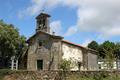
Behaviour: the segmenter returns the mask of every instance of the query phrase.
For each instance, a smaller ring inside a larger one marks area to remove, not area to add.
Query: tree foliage
[[[98,50],[99,45],[96,41],[92,41],[92,42],[88,44],[88,48],[95,49],[93,50]]]
[[[107,57],[105,56],[110,54],[105,52],[108,51],[109,51],[114,48],[115,48],[115,44],[114,43],[109,41],[106,41],[104,42],[100,45],[98,50],[99,52],[99,56],[103,57],[103,58]]]
[[[68,70],[69,71],[71,68],[71,60],[62,59],[62,60],[60,64],[60,68],[63,72],[63,76],[62,74],[63,78],[62,76],[63,79],[61,80],[66,80],[66,75]]]
[[[9,61],[10,61],[11,56],[15,55],[18,56],[19,56],[22,51],[22,49],[25,45],[25,40],[26,38],[25,37],[20,35],[17,28],[13,27],[15,26],[11,24],[7,24],[1,20],[0,21],[0,53],[2,64],[2,66],[7,66],[8,62]]]
[[[96,41],[92,41],[92,42],[88,44],[88,48],[90,48],[98,51],[98,54],[99,58],[104,58],[108,57],[108,54],[110,58],[111,55],[115,56],[115,58],[119,58],[120,59],[119,55],[120,57],[120,43],[116,43],[108,41],[103,42],[102,44],[98,44]],[[112,54],[111,52],[112,50]]]
[[[62,71],[67,71],[71,69],[71,68],[70,64],[71,66],[71,61],[69,60],[63,59],[60,64],[60,69],[64,70]]]
[[[97,43],[94,41],[93,41],[88,45],[89,47],[90,48],[96,50],[97,50],[98,54],[98,58],[103,61],[106,66],[106,69],[112,70],[116,61],[119,60],[120,60],[120,42],[116,43],[110,41],[106,41],[101,44],[97,44],[99,45],[97,46],[96,47]]]

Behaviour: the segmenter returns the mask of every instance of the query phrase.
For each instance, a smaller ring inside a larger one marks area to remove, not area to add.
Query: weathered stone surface
[[[96,65],[98,61],[97,62],[97,58],[98,58],[96,54],[88,53],[88,70],[98,70],[98,66]]]
[[[78,63],[78,61],[82,63],[83,61],[83,56],[82,49],[78,47],[72,45],[64,42],[62,45],[62,50],[63,54],[62,58],[65,59],[73,61],[72,62],[72,70],[78,70],[77,61]],[[80,67],[83,68],[83,66]]]
[[[16,80],[15,77],[14,77],[10,75],[6,75],[3,80]]]
[[[29,70],[38,70],[37,67],[37,60],[43,60],[43,70],[48,70],[50,66],[51,71],[52,70],[56,70],[58,69],[59,59],[60,61],[61,49],[61,43],[59,39],[55,39],[48,35],[42,34],[40,34],[36,36],[32,42],[32,43],[29,47],[28,53],[27,68]],[[42,46],[39,46],[39,41],[43,41]]]
[[[5,75],[3,80],[63,80],[64,77],[62,76],[64,75],[63,72],[57,71],[38,71],[40,72],[36,71],[18,71],[16,72],[11,72]],[[120,72],[118,71],[69,71],[67,72],[66,73],[66,78],[75,75],[73,76],[77,75],[83,77],[85,76],[90,77],[95,77],[106,76],[104,77],[109,76],[115,75],[119,76]]]
[[[22,72],[17,72],[16,74],[16,72],[5,76],[3,80],[59,80],[58,77],[59,73],[58,75],[58,72],[54,72],[50,71],[52,72],[48,71],[39,71],[41,72],[35,71],[37,72],[31,71],[20,71]]]

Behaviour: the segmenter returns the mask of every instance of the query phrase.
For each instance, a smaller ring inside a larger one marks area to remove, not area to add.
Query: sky
[[[36,22],[35,17],[43,10],[50,15],[51,15],[50,22],[50,24],[51,30],[55,32],[57,34],[55,35],[60,35],[64,37],[64,39],[72,42],[78,44],[85,46],[93,40],[97,41],[97,42],[101,43],[107,40],[109,40],[115,42],[119,42],[120,38],[120,0],[0,0],[0,19],[3,19],[6,23],[11,24],[12,24],[17,28],[19,29],[20,34],[25,36],[28,38],[34,34],[35,34],[36,24]]]

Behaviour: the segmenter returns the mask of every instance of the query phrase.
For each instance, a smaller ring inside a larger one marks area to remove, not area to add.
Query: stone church
[[[71,42],[64,40],[62,36],[55,35],[54,32],[52,35],[50,32],[49,19],[51,16],[49,14],[45,13],[40,13],[36,18],[36,33],[27,40],[28,45],[28,49],[26,53],[26,66],[27,70],[59,70],[59,66],[62,59],[71,60],[72,64],[71,63],[72,69],[70,70],[76,70],[80,69],[78,67],[77,63],[79,62],[82,63],[80,70],[96,70],[97,68],[97,58],[96,51],[92,50],[93,49],[86,48],[77,44],[75,44]]]

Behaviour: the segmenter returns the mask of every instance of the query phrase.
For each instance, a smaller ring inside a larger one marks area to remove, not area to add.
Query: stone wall
[[[53,72],[51,71],[38,71],[40,72],[36,71],[18,71],[16,72],[9,72],[4,76],[3,80],[59,80],[59,76],[58,72],[54,71]]]
[[[58,65],[60,61],[61,51],[61,42],[60,40],[62,39],[57,39],[50,36],[51,35],[42,34],[42,33],[38,35],[32,40],[31,44],[29,44],[28,56],[27,65],[27,70],[38,70],[37,67],[37,60],[43,60],[43,70],[49,70],[47,69],[56,70],[58,69]],[[39,46],[39,41],[42,41],[42,46]]]
[[[82,49],[80,48],[67,43],[64,43],[63,41],[62,46],[62,51],[63,55],[62,58],[64,59],[71,60],[72,64],[72,68],[73,66],[72,70],[78,70],[77,62],[83,62],[83,56]],[[81,69],[83,68],[82,66]]]
[[[97,58],[98,58],[96,54],[88,52],[88,70],[98,70],[98,62],[97,64],[98,60]]]
[[[62,45],[62,51],[63,55],[62,58],[64,59],[71,60],[72,64],[71,67],[73,68],[70,70],[79,70],[78,67],[78,62],[81,62],[82,63],[81,70],[98,70],[97,57],[97,55],[95,51],[92,51],[87,49],[72,45],[66,42],[63,42]]]
[[[36,71],[11,71],[4,73],[3,79],[0,79],[1,80],[64,80],[63,74],[64,76],[63,72],[59,71],[38,71],[40,72]],[[76,71],[71,71],[66,73],[66,78],[67,80],[69,80],[69,79],[67,79],[68,77],[72,76],[77,78],[77,76],[82,77],[80,78],[84,77],[93,78],[91,77],[98,78],[93,80],[104,80],[102,79],[98,79],[101,77],[105,77],[103,78],[107,77],[118,76],[120,75],[120,72],[118,71],[80,71],[82,72]],[[71,79],[70,80],[74,80],[75,79]],[[116,79],[114,80],[119,80],[117,79]],[[85,78],[84,80],[86,80]]]

